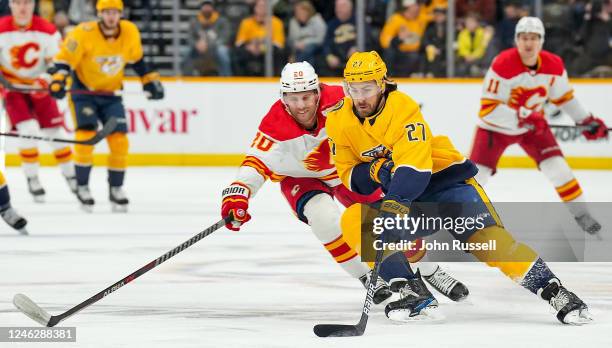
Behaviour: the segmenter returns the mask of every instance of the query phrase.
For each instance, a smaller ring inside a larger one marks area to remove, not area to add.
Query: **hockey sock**
[[[118,187],[123,186],[125,175],[125,171],[119,170],[115,170],[109,169],[108,172],[108,180],[109,186],[114,187]]]
[[[30,148],[28,149],[20,149],[20,155],[22,162],[22,167],[24,171],[25,176],[29,178],[34,177],[38,175],[39,167],[39,153],[37,148]]]
[[[7,206],[10,206],[10,197],[8,189],[8,186],[2,173],[1,171],[0,174],[0,208],[3,208],[2,209]]]
[[[72,153],[70,147],[65,147],[54,151],[54,155],[62,172],[65,177],[75,177],[75,171],[73,162],[71,161]]]
[[[362,276],[368,272],[368,268],[360,260],[356,251],[347,244],[340,234],[336,239],[328,243],[324,244],[324,246],[338,264],[348,273],[353,277],[358,278]]]
[[[415,275],[410,266],[410,265],[403,252],[395,252],[385,257],[381,264],[380,269],[380,275],[386,282],[390,283],[392,279],[411,279],[415,278]]]
[[[127,168],[127,158],[129,143],[126,133],[117,132],[110,135],[106,138],[109,146],[110,152],[108,159],[108,179],[109,185],[113,187],[122,186],[124,181],[126,166]]]
[[[582,190],[578,182],[573,175],[571,169],[564,158],[560,156],[555,156],[540,162],[539,167],[542,172],[555,187],[555,189],[563,202],[567,203],[567,207],[574,216],[580,216],[586,213],[587,209]]]
[[[351,244],[345,237],[341,230],[340,217],[340,212],[337,205],[329,194],[321,193],[313,196],[304,204],[303,214],[307,219],[312,231],[338,264],[349,274],[355,278],[359,278],[368,272],[369,268],[360,259],[356,251],[356,245]]]
[[[471,252],[477,259],[501,270],[504,274],[517,283],[521,282],[534,263],[538,258],[537,253],[528,246],[515,240],[511,234],[502,227],[493,225],[485,228],[474,233],[467,241],[471,243],[485,243],[495,239],[496,245],[496,250],[475,250]]]
[[[90,174],[93,163],[93,153],[94,147],[90,145],[86,145],[77,144],[75,147],[75,155],[74,159],[75,165],[75,170],[77,181],[78,186],[84,186],[88,185],[89,179]],[[75,136],[76,140],[85,140],[89,139],[94,136],[95,136],[96,132],[91,130],[77,130]]]
[[[537,294],[538,289],[544,288],[548,284],[550,279],[556,278],[545,262],[539,257],[537,260],[531,267],[520,283],[520,285],[532,292],[532,293]]]

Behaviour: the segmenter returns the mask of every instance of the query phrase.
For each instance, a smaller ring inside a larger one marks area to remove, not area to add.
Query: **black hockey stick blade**
[[[60,322],[72,316],[83,309],[95,303],[154,268],[181,252],[205,237],[211,234],[229,222],[233,220],[232,214],[200,232],[191,238],[130,274],[122,279],[65,312],[58,315],[51,315],[43,309],[27,296],[22,294],[16,294],[13,299],[13,304],[24,314],[43,326],[52,327],[56,325]]]
[[[365,331],[365,326],[357,325],[333,324],[319,324],[314,326],[314,333],[319,337],[347,337],[362,336]]]
[[[313,331],[319,337],[346,337],[361,336],[364,334],[369,316],[369,313],[373,305],[373,300],[374,292],[377,281],[384,250],[380,247],[377,251],[373,270],[369,282],[365,301],[362,310],[362,314],[360,320],[356,325],[336,324],[319,324],[314,326]]]

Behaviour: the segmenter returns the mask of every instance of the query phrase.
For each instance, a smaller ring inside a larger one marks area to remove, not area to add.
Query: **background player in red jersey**
[[[343,87],[320,84],[315,69],[306,62],[286,64],[281,74],[280,99],[276,101],[261,122],[256,136],[239,170],[235,181],[223,191],[221,216],[225,218],[231,214],[235,220],[227,224],[227,228],[238,231],[242,225],[251,219],[248,209],[250,200],[268,178],[280,183],[281,191],[297,217],[310,226],[313,232],[339,265],[354,278],[358,278],[365,285],[370,273],[369,267],[361,261],[359,255],[344,239],[340,221],[341,214],[334,197],[344,205],[349,206],[357,202],[371,202],[379,200],[381,192],[377,190],[368,196],[360,195],[349,190],[341,183],[332,160],[325,126],[326,118],[323,111],[334,105],[344,97]],[[435,263],[417,264],[427,281],[440,292],[456,301],[463,299],[468,295],[468,290],[463,284],[449,275]],[[374,303],[379,303],[391,296],[388,286],[382,279],[378,279],[374,299]],[[423,257],[421,252],[417,257],[414,262]]]
[[[11,0],[9,4],[13,15],[0,19],[0,69],[4,78],[15,85],[33,89],[47,86],[44,78],[49,63],[59,49],[61,37],[54,25],[39,17],[34,15],[34,0]],[[42,132],[46,136],[58,138],[66,138],[64,127],[64,117],[60,112],[54,99],[45,92],[25,93],[8,90],[4,99],[4,106],[12,124],[20,134],[38,135]],[[19,148],[23,169],[27,179],[29,191],[37,202],[44,201],[45,191],[38,178],[39,156],[36,140],[21,139]],[[50,143],[54,150],[54,155],[72,191],[76,190],[75,174],[70,147],[60,143]]]
[[[551,181],[560,197],[564,201],[582,229],[591,234],[596,234],[602,226],[589,214],[582,191],[543,115],[543,106],[548,99],[570,116],[577,124],[590,127],[582,133],[588,141],[607,137],[607,128],[603,120],[588,113],[574,96],[561,58],[542,49],[545,34],[543,25],[540,19],[535,17],[523,17],[517,24],[515,32],[516,47],[501,52],[494,60],[485,77],[481,102],[480,117],[473,145],[470,159],[478,165],[479,172],[476,178],[483,186],[495,172],[498,160],[509,145],[518,143],[537,164],[542,173]]]

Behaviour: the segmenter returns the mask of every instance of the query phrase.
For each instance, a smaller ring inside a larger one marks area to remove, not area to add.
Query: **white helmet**
[[[319,80],[314,68],[309,63],[304,61],[305,62],[287,63],[281,73],[280,84],[281,82],[280,93],[282,99],[283,93],[287,93],[300,92],[319,89]]]
[[[519,33],[535,33],[540,35],[542,44],[544,42],[545,32],[544,26],[541,20],[537,17],[522,17],[518,22],[515,29],[515,41],[518,37]]]

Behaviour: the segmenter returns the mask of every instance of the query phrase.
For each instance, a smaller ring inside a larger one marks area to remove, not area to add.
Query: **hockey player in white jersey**
[[[45,77],[48,65],[59,49],[61,38],[55,26],[42,18],[34,15],[34,0],[9,0],[12,15],[0,18],[0,69],[4,79],[10,83],[23,89],[41,90],[47,83]],[[8,89],[4,99],[4,106],[12,124],[20,134],[45,136],[59,138],[67,138],[64,129],[64,117],[60,112],[54,99],[45,92],[27,93]],[[38,178],[39,156],[37,141],[28,139],[20,139],[19,151],[29,190],[36,202],[44,202],[45,191]],[[76,191],[76,180],[70,147],[60,143],[50,143],[54,150],[54,156],[71,190]]]
[[[574,96],[562,59],[556,55],[542,49],[545,36],[544,27],[540,19],[535,17],[523,17],[516,26],[515,35],[516,47],[501,52],[494,60],[484,79],[479,122],[476,132],[470,158],[478,167],[477,181],[483,185],[487,183],[489,177],[495,173],[498,160],[509,145],[518,143],[531,158],[535,160],[539,168],[554,186],[561,200],[565,202],[581,228],[591,234],[596,234],[601,228],[600,224],[591,216],[586,206],[584,195],[544,117],[543,108],[548,100],[565,112],[578,124],[589,128],[582,133],[588,141],[607,137],[607,128],[603,120],[589,113]]]
[[[226,225],[228,229],[238,231],[242,225],[251,219],[248,209],[250,201],[267,179],[280,183],[281,190],[295,214],[303,222],[309,224],[313,232],[339,265],[354,278],[358,278],[365,286],[370,272],[369,266],[360,261],[359,254],[344,241],[340,223],[340,210],[333,198],[338,199],[343,205],[348,206],[356,202],[372,202],[380,199],[380,191],[366,197],[350,191],[340,181],[331,157],[325,126],[326,119],[322,111],[335,104],[345,96],[342,87],[320,84],[314,69],[306,62],[286,64],[281,74],[280,98],[271,108],[261,122],[257,133],[233,183],[223,191],[221,216],[225,218],[231,214],[235,220]],[[469,294],[466,287],[433,263],[420,263],[421,272],[429,276],[430,284],[454,300],[461,300]],[[383,279],[378,279],[374,303],[380,303],[392,295]],[[452,284],[452,286],[440,287],[441,284]]]

